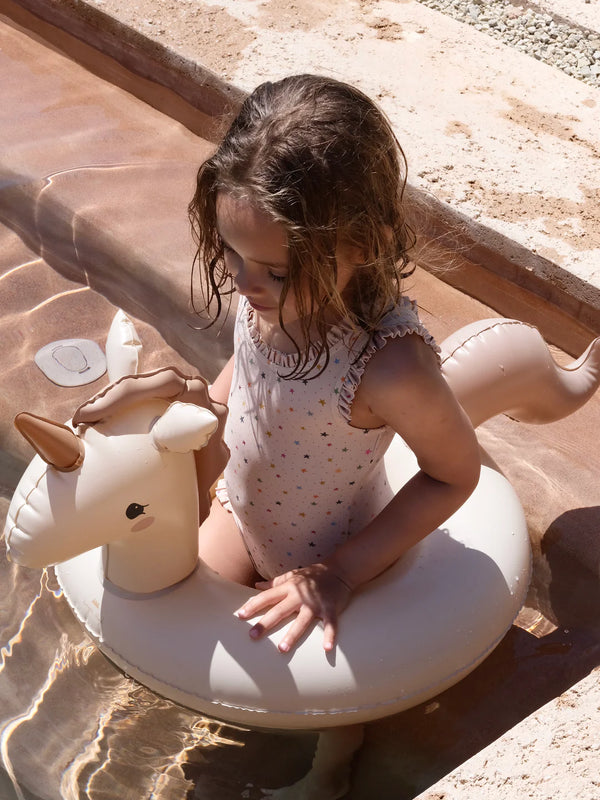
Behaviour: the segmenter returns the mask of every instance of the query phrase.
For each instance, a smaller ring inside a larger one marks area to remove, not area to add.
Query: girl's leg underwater
[[[280,800],[337,800],[348,792],[352,758],[363,742],[364,725],[328,729],[320,732],[311,768],[305,777],[294,785],[274,790],[264,790],[266,796]],[[226,578],[251,587],[261,577],[256,571],[249,557],[233,515],[215,498],[212,502],[209,515],[199,528],[199,555],[209,568]]]
[[[263,790],[265,796],[275,800],[338,800],[346,795],[350,787],[350,778],[353,757],[363,743],[364,735],[364,725],[354,725],[337,728],[331,728],[320,732],[315,753],[310,771],[299,781],[293,785],[272,790]]]

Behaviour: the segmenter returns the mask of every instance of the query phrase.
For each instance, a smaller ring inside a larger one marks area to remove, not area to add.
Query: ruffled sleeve
[[[420,321],[416,303],[404,296],[399,304],[389,311],[382,320],[380,328],[371,336],[364,347],[364,339],[353,346],[359,351],[363,347],[363,351],[357,360],[351,363],[341,388],[339,396],[339,408],[343,417],[349,422],[351,417],[351,408],[354,397],[362,378],[366,366],[374,354],[383,348],[389,338],[401,337],[408,334],[418,334],[435,353],[439,364],[441,363],[440,350],[433,337]]]

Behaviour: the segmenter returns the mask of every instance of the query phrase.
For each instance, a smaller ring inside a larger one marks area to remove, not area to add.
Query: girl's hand
[[[323,646],[326,651],[332,650],[335,645],[337,632],[337,622],[340,612],[349,604],[352,588],[330,568],[326,564],[318,563],[303,568],[290,571],[271,580],[256,583],[256,587],[265,590],[250,600],[235,613],[241,619],[248,619],[263,611],[268,609],[258,622],[250,629],[250,636],[254,639],[259,639],[267,632],[292,616],[297,616],[278,646],[279,651],[285,653],[290,651],[316,619],[322,619],[324,626]]]

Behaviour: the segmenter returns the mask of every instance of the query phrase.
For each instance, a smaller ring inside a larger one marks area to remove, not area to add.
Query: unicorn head
[[[204,446],[219,424],[211,410],[191,404],[150,400],[115,418],[77,432],[66,426],[26,414],[18,415],[16,424],[38,451],[20,481],[9,508],[5,533],[9,559],[26,566],[41,567],[64,561],[99,546],[104,546],[104,576],[125,590],[142,592],[153,591],[179,581],[194,569],[198,556],[199,505],[194,452]]]
[[[196,391],[194,403],[173,402],[160,398],[144,396],[125,403],[93,424],[65,425],[22,412],[14,422],[37,452],[18,484],[10,505],[5,529],[8,557],[21,565],[38,568],[65,561],[97,547],[103,546],[104,577],[120,588],[133,592],[152,592],[169,586],[188,576],[197,565],[199,516],[205,511],[199,507],[199,487],[206,494],[225,464],[226,450],[217,436],[214,446],[206,447],[212,434],[222,427],[226,410],[211,404],[204,380],[195,379],[202,391]],[[152,373],[152,378],[165,374],[172,379],[174,369]],[[197,460],[204,458],[211,463],[197,468]],[[120,389],[123,381],[112,384]]]

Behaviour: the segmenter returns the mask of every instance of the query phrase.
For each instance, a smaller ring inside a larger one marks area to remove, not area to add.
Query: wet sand
[[[128,95],[93,79],[55,53],[44,52],[12,31],[2,31],[2,57],[11,77],[5,90],[19,96],[18,113],[2,126],[5,146],[12,145],[13,183],[7,183],[0,198],[3,217],[10,226],[2,231],[0,359],[1,406],[0,433],[8,466],[0,509],[3,515],[20,466],[31,454],[12,429],[11,418],[22,408],[66,420],[80,401],[104,384],[102,380],[76,390],[52,385],[31,361],[37,349],[50,341],[79,335],[102,343],[115,307],[92,289],[103,289],[111,300],[142,319],[138,329],[146,346],[143,366],[192,363],[213,377],[229,350],[229,337],[191,331],[187,290],[191,249],[184,212],[197,163],[210,145]],[[2,559],[0,703],[3,711],[0,738],[6,771],[39,798],[114,797],[137,800],[141,797],[181,798],[185,791],[204,800],[260,796],[258,787],[283,785],[299,777],[310,764],[313,737],[236,730],[175,707],[122,676],[86,639],[52,580],[39,572],[15,568]],[[597,575],[600,455],[592,432],[600,430],[600,398],[596,397],[577,416],[543,427],[524,426],[502,417],[483,425],[479,438],[516,487],[528,517],[535,554],[534,578],[527,608],[496,651],[468,678],[426,705],[369,725],[350,799],[412,797],[600,665],[599,597]],[[427,274],[419,273],[407,290],[420,302],[423,320],[439,340],[473,319],[496,316],[495,312]],[[4,775],[0,788],[13,789]]]

